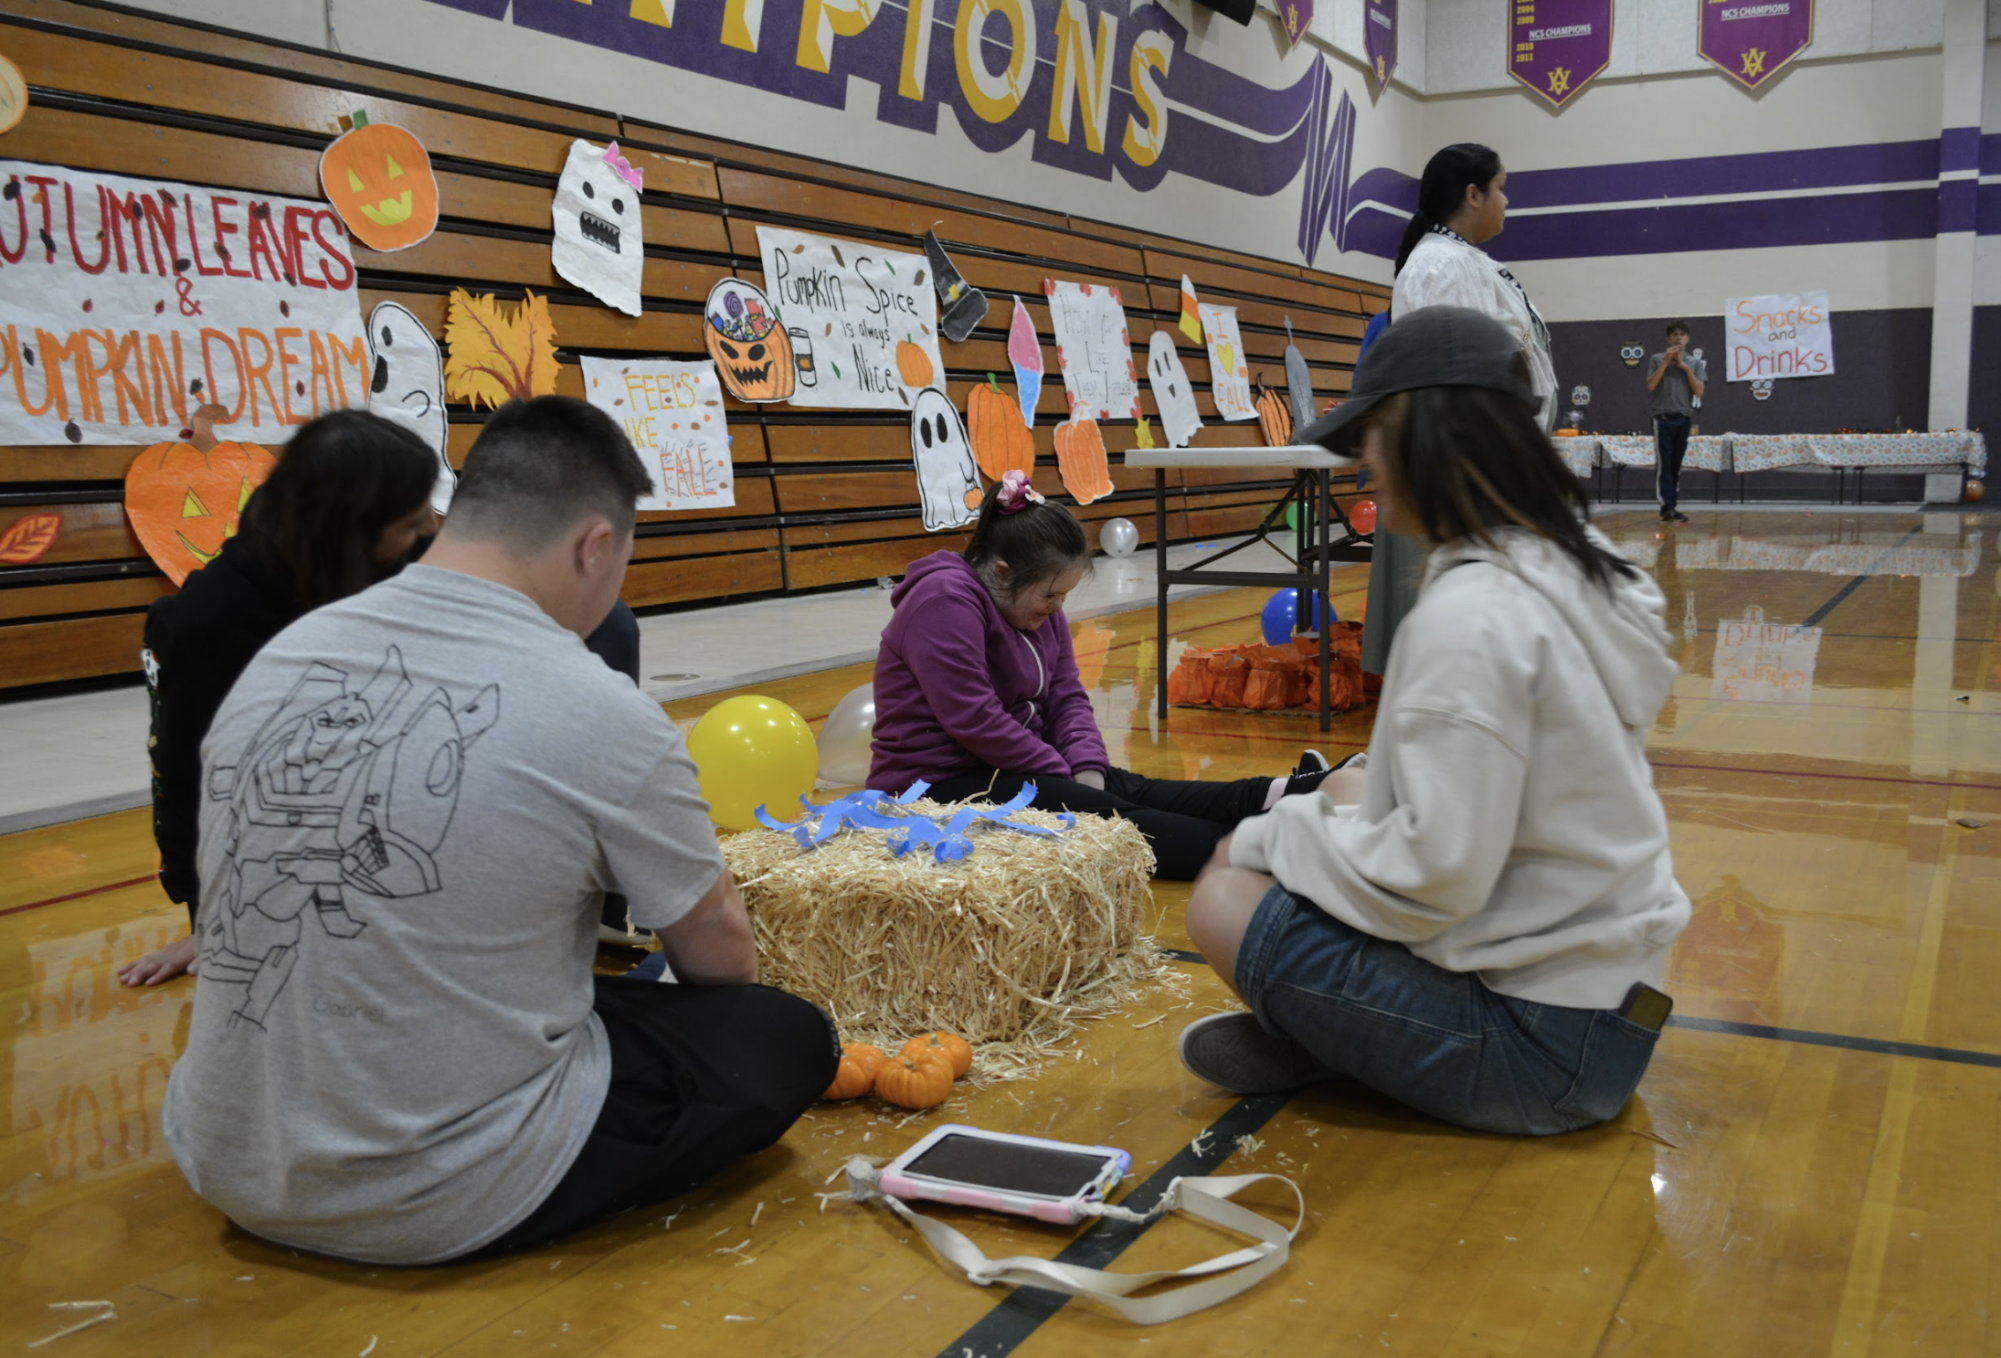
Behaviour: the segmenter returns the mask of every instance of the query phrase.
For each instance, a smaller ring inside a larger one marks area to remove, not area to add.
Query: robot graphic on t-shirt
[[[354,896],[402,899],[435,893],[441,885],[435,854],[446,836],[456,807],[466,749],[499,718],[499,689],[491,684],[457,708],[441,686],[422,693],[410,682],[399,649],[389,647],[382,665],[364,686],[353,688],[347,671],[315,661],[249,742],[239,763],[212,770],[208,796],[229,802],[227,879],[204,922],[200,974],[205,982],[242,985],[245,995],[231,1010],[230,1027],[242,1020],[261,1026],[296,965],[307,910],[329,939],[353,939],[368,927],[350,908]]]

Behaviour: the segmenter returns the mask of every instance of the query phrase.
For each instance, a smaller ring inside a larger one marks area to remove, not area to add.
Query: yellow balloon
[[[794,709],[773,699],[747,694],[724,701],[703,716],[686,738],[689,752],[697,767],[700,787],[714,821],[725,828],[741,830],[756,826],[755,809],[761,805],[781,820],[794,820],[799,816],[799,798],[813,790],[818,774],[818,746],[810,728]]]

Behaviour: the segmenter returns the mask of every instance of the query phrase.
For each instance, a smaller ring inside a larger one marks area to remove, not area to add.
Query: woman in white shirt
[[[1435,306],[1395,321],[1361,364],[1351,396],[1300,438],[1359,455],[1377,485],[1380,522],[1430,546],[1425,588],[1395,643],[1365,770],[1330,774],[1319,795],[1291,798],[1238,826],[1197,882],[1187,914],[1190,936],[1253,1011],[1203,1018],[1182,1033],[1181,1058],[1193,1072],[1238,1093],[1262,1093],[1343,1075],[1461,1127],[1517,1134],[1556,1134],[1613,1118],[1641,1080],[1669,1006],[1663,985],[1670,946],[1689,918],[1689,901],[1674,879],[1665,814],[1653,786],[1644,743],[1674,678],[1660,590],[1585,522],[1582,492],[1537,424],[1527,358],[1505,325],[1469,309]]]
[[[1490,315],[1508,329],[1525,356],[1544,429],[1554,427],[1556,385],[1548,330],[1520,283],[1480,247],[1503,231],[1508,200],[1505,191],[1507,173],[1497,153],[1484,145],[1463,142],[1440,149],[1428,162],[1421,181],[1417,206],[1398,249],[1391,312],[1392,324],[1425,307],[1462,306]],[[1423,560],[1420,545],[1386,530],[1376,534],[1362,665],[1371,673],[1384,674],[1395,632],[1414,604]]]

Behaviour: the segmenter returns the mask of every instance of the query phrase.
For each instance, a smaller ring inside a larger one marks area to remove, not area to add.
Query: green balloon
[[[1284,520],[1285,526],[1289,529],[1297,530],[1298,525],[1297,508],[1297,502],[1288,502],[1285,507]]]

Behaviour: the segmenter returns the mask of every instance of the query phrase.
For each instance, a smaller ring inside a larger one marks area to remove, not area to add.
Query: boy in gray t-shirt
[[[614,422],[584,403],[551,396],[497,411],[469,454],[448,523],[421,566],[292,624],[256,657],[228,696],[203,747],[208,794],[201,825],[200,977],[190,1040],[166,1094],[166,1138],[193,1187],[247,1230],[299,1248],[372,1262],[416,1264],[534,1246],[627,1209],[673,1196],[778,1137],[831,1081],[837,1056],[830,1022],[814,1005],[759,986],[748,918],[724,866],[681,734],[658,707],[583,647],[617,595],[647,474]],[[599,905],[605,892],[623,892],[634,924],[657,931],[680,985],[593,976]]]
[[[1657,439],[1657,489],[1662,523],[1688,523],[1688,518],[1678,510],[1679,477],[1691,431],[1693,411],[1706,389],[1706,366],[1703,359],[1689,354],[1690,329],[1685,321],[1675,320],[1667,324],[1667,349],[1651,357],[1647,379]]]

